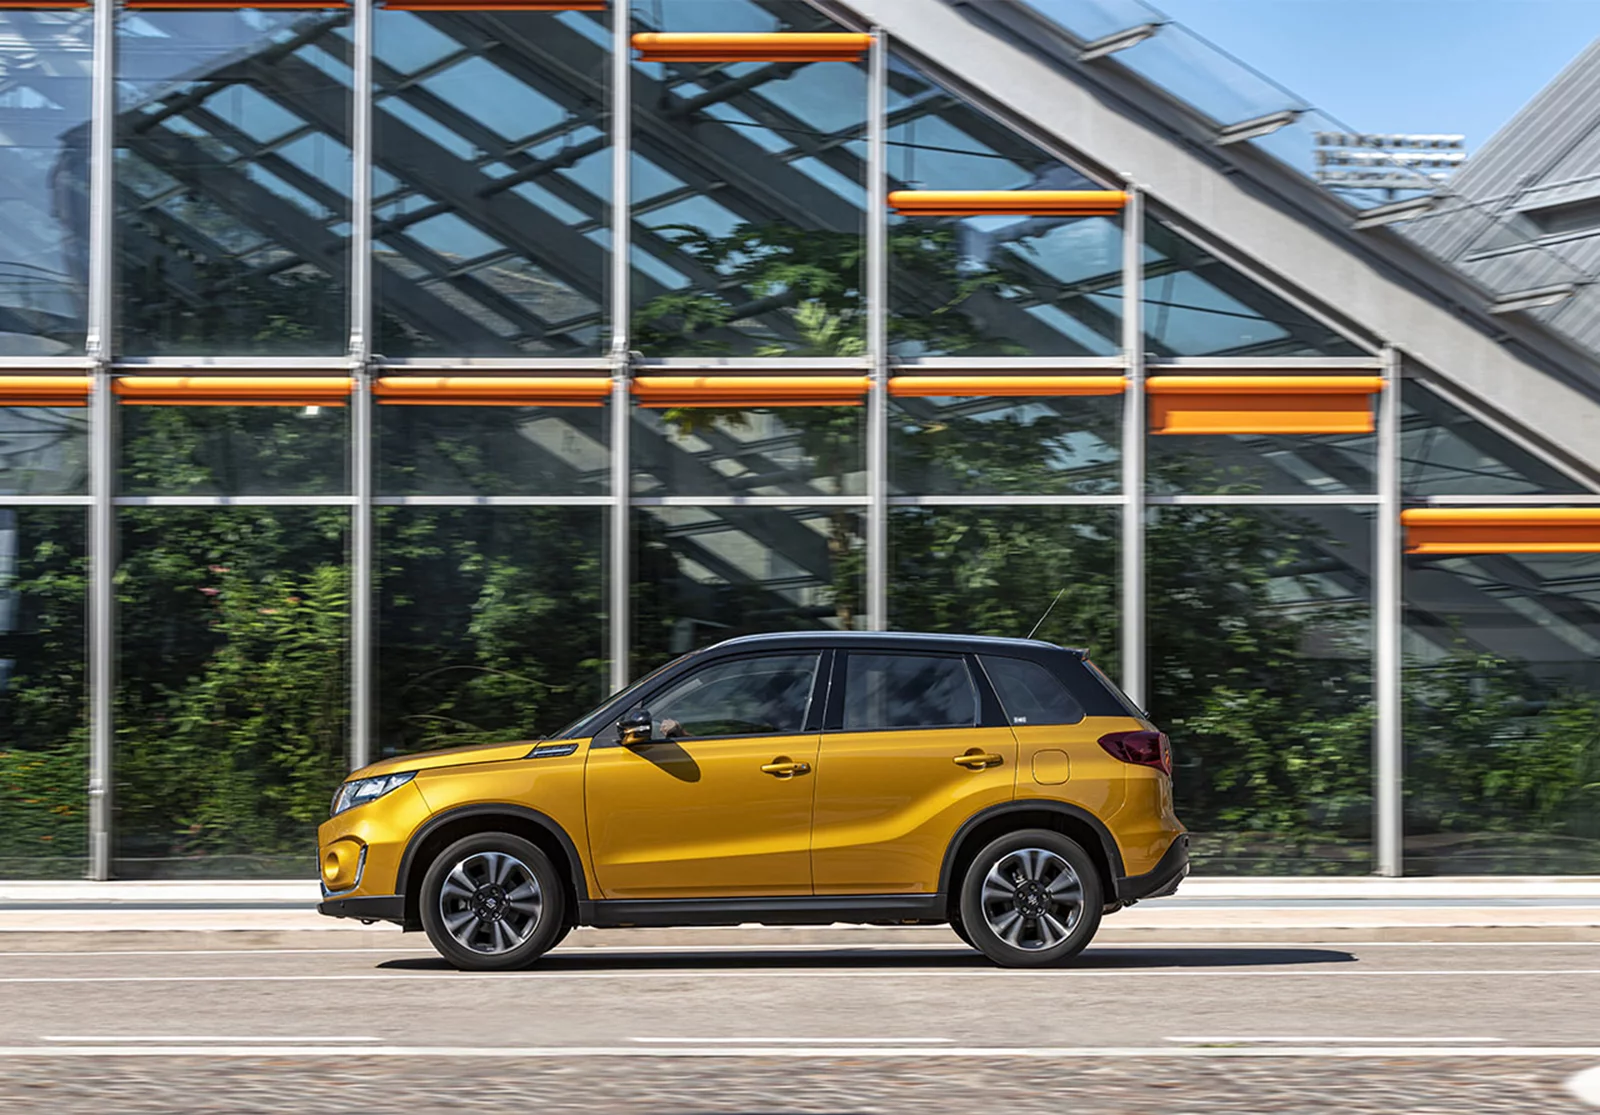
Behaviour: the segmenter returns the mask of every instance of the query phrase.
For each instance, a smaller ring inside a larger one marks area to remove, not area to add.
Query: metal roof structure
[[[1483,146],[1445,188],[1433,196],[1429,212],[1398,227],[1410,239],[1492,292],[1505,305],[1521,307],[1524,314],[1579,344],[1593,359],[1600,360],[1600,147],[1600,40],[1593,42]]]

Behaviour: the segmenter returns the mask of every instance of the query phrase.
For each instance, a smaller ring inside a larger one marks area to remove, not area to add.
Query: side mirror
[[[619,720],[617,725],[620,743],[624,746],[633,746],[650,742],[653,734],[653,721],[650,712],[644,709],[639,709],[625,715]]]

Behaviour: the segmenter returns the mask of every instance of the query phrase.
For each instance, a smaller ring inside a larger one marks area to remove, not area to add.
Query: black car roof
[[[1087,650],[1063,647],[1042,640],[947,633],[885,631],[875,632],[818,630],[820,631],[770,633],[739,636],[712,645],[705,650],[806,648],[852,646],[892,649],[934,649],[948,651],[962,650],[1000,652],[1008,650],[1014,652],[1064,651],[1080,658],[1087,657]]]

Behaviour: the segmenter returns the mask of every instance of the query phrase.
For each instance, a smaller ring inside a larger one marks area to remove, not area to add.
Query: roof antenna
[[[1064,586],[1056,595],[1039,619],[1025,638],[1031,639],[1048,616],[1065,591]]]

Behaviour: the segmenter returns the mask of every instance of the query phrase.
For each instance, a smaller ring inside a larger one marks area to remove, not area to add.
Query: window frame
[[[982,674],[974,654],[969,651],[942,651],[918,649],[901,650],[889,647],[861,647],[835,652],[825,720],[822,730],[824,734],[863,734],[891,732],[956,731],[1007,726],[1003,710],[986,676]],[[848,660],[853,656],[874,657],[954,659],[960,661],[965,669],[974,699],[974,723],[965,725],[923,726],[900,726],[876,728],[845,728],[844,718],[848,671]]]
[[[692,668],[669,670],[663,666],[658,682],[646,690],[641,686],[638,693],[629,701],[616,704],[608,714],[611,721],[597,725],[589,749],[623,746],[615,726],[623,715],[647,707],[659,697],[702,671],[738,661],[809,654],[818,656],[804,724],[799,732],[758,733],[734,735],[694,736],[672,741],[691,744],[698,742],[791,737],[820,734],[836,656],[830,647],[791,647],[766,649],[716,657],[694,663]]]
[[[1001,705],[1008,727],[1068,727],[1083,723],[1089,715],[1083,704],[1066,681],[1044,664],[1032,658],[1010,655],[987,653],[976,655],[979,667]],[[1039,670],[1051,681],[1059,686],[1078,713],[1077,719],[1067,721],[1046,721],[1035,724],[1026,722],[1019,724],[1005,707],[1005,702],[999,687],[989,672],[989,660],[1021,663]]]

